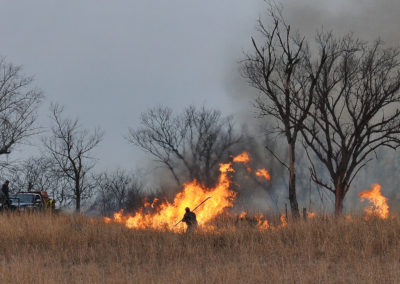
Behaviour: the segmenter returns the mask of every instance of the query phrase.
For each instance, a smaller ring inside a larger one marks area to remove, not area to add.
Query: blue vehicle
[[[10,194],[11,207],[12,209],[16,209],[19,211],[35,211],[44,209],[46,206],[45,202],[41,194],[33,192],[19,192],[15,194]]]

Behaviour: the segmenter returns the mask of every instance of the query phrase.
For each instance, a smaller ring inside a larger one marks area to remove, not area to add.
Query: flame
[[[255,171],[256,176],[257,176],[261,178],[265,178],[266,180],[270,181],[271,179],[269,172],[265,169],[259,169]]]
[[[310,219],[314,218],[316,215],[316,213],[314,212],[308,211],[307,214],[307,218]]]
[[[233,162],[237,163],[241,163],[248,164],[250,160],[249,154],[246,152],[244,152],[238,155],[233,158]]]
[[[258,224],[257,225],[259,230],[262,231],[270,229],[270,225],[268,221],[269,220],[264,219],[266,220],[264,220],[260,217],[258,221]]]
[[[158,198],[154,198],[154,199],[150,206],[152,207],[150,208],[155,208],[156,205],[159,200]]]
[[[240,154],[233,158],[233,162],[236,163],[243,163],[246,167],[249,173],[250,171],[251,173],[251,169],[248,164],[250,162],[250,158],[248,153],[246,152],[244,152]]]
[[[365,212],[367,215],[367,217],[374,216],[376,216],[382,219],[387,219],[389,216],[389,207],[387,203],[388,198],[384,197],[381,193],[381,186],[378,184],[372,184],[371,189],[363,192],[359,193],[362,202],[366,199],[371,203],[373,204],[365,208]]]
[[[182,231],[186,225],[182,222],[177,226],[178,221],[182,219],[186,206],[193,210],[196,206],[206,200],[208,201],[199,207],[195,211],[198,223],[203,231],[211,231],[215,229],[210,223],[215,218],[225,212],[227,208],[233,207],[237,193],[230,188],[232,183],[230,175],[234,170],[231,163],[221,163],[219,168],[220,174],[217,185],[209,189],[195,180],[183,185],[183,190],[176,194],[172,202],[166,200],[162,201],[156,198],[152,202],[145,200],[142,208],[132,215],[124,215],[123,210],[116,212],[112,218],[103,218],[106,223],[114,222],[124,224],[127,228],[138,229],[168,230],[178,232]],[[232,158],[233,163],[242,163],[247,168],[248,172],[253,172],[249,166],[250,158],[248,153],[244,152]],[[264,169],[259,169],[254,173],[259,177],[270,179],[268,171]],[[268,229],[270,226],[267,220],[263,217],[259,221],[259,228],[263,230]],[[244,219],[247,217],[247,213],[243,211],[238,218]]]
[[[268,229],[277,230],[287,226],[287,222],[286,218],[284,214],[281,214],[280,219],[280,224],[276,226],[271,225],[264,215],[260,214],[262,215],[257,216],[258,223],[257,224],[258,229],[261,231],[270,230]]]
[[[202,229],[208,230],[212,227],[207,223],[222,213],[228,208],[233,207],[233,203],[236,197],[237,193],[230,188],[231,184],[229,173],[233,172],[232,163],[220,164],[220,174],[218,184],[213,188],[207,188],[199,183],[195,180],[189,183],[185,184],[183,190],[177,194],[172,202],[155,200],[151,203],[146,200],[145,207],[141,209],[133,215],[128,215],[124,216],[122,210],[114,214],[114,218],[105,218],[104,221],[108,223],[112,221],[124,224],[129,228],[162,230],[181,231],[183,225],[174,226],[183,216],[186,207],[193,209],[204,200],[210,197],[205,204],[199,207],[196,211],[197,220]],[[249,158],[247,153],[242,153],[241,155],[234,157],[233,161],[244,161],[243,158]],[[147,207],[155,208],[154,212],[142,210]]]
[[[283,213],[280,217],[281,224],[280,227],[286,227],[287,226],[287,222],[286,218],[284,214]]]

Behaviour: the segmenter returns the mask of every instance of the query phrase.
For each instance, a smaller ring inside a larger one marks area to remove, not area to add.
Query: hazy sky
[[[127,134],[128,126],[137,127],[140,112],[159,104],[170,106],[178,111],[190,104],[212,106],[220,109],[226,113],[232,112],[231,99],[227,96],[223,80],[226,72],[238,58],[232,58],[231,54],[240,55],[246,43],[259,11],[257,1],[229,0],[186,1],[182,0],[156,1],[142,0],[126,1],[92,0],[67,1],[43,0],[8,1],[0,0],[0,54],[15,64],[23,65],[25,73],[35,75],[35,84],[45,92],[46,104],[41,110],[41,124],[48,124],[48,102],[58,102],[66,106],[66,115],[78,116],[85,127],[101,126],[105,131],[105,138],[98,150],[101,166],[134,168],[138,152],[122,138]]]
[[[105,137],[97,152],[102,168],[133,168],[142,160],[142,155],[123,139],[130,127],[137,127],[141,111],[160,104],[169,106],[179,111],[188,104],[203,105],[219,108],[226,114],[238,112],[242,107],[247,111],[250,105],[248,96],[242,96],[246,91],[237,74],[237,62],[248,47],[256,20],[263,12],[263,0],[205,0],[199,1],[177,0],[112,0],[71,0],[67,1],[45,0],[0,0],[0,55],[5,56],[12,63],[23,66],[26,74],[35,75],[35,84],[42,89],[46,97],[46,104],[41,108],[40,123],[48,126],[48,108],[50,101],[65,104],[67,116],[78,116],[85,127],[101,126],[105,131]],[[392,43],[398,44],[399,35],[398,30],[399,1],[346,0],[336,1],[314,0],[287,0],[283,2],[289,21],[310,35],[323,24],[326,29],[334,29],[341,32],[352,30],[369,39],[379,36]]]

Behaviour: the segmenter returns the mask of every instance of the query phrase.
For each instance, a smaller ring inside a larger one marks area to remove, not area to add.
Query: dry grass
[[[100,221],[78,216],[23,215],[0,215],[0,240],[0,283],[378,283],[400,283],[400,218],[395,218],[385,221],[377,220],[365,221],[361,218],[355,218],[352,222],[327,218],[321,218],[289,225],[283,229],[264,232],[259,232],[254,227],[244,224],[221,233],[176,234],[168,232],[157,232],[129,230],[119,225],[107,225]]]

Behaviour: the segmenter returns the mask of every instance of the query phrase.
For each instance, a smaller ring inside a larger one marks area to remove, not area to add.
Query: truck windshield
[[[31,194],[16,194],[9,199],[11,199],[13,204],[16,203],[18,203],[18,199],[20,203],[34,203],[34,199],[35,195]]]

